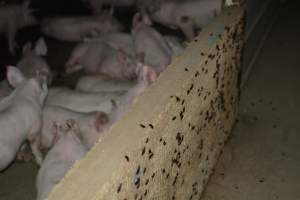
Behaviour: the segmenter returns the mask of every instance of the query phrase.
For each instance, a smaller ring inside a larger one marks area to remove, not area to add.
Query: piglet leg
[[[54,144],[58,141],[59,137],[58,133],[60,125],[61,124],[56,123],[58,122],[53,122],[53,128],[52,132],[53,136],[52,145],[50,146],[54,146]]]
[[[36,137],[32,138],[29,140],[31,149],[33,154],[35,158],[36,163],[39,165],[41,165],[43,161],[43,155],[40,148],[41,148],[41,141],[40,134],[37,134]]]
[[[28,162],[32,160],[33,160],[33,155],[28,151],[27,147],[27,143],[26,143],[22,144],[22,145],[16,157],[16,161],[24,162]]]
[[[189,18],[191,17],[186,16],[182,16],[180,19],[179,27],[186,37],[188,41],[192,41],[193,40],[195,36],[195,32],[193,23],[191,19]]]
[[[43,155],[41,151],[41,133],[40,135],[41,124],[39,123],[34,123],[33,128],[32,126],[31,131],[27,139],[29,139],[28,140],[30,144],[31,149],[34,156],[37,164],[40,165],[42,164],[43,159]]]

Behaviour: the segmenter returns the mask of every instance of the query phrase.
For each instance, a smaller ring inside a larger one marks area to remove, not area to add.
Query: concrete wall
[[[255,62],[256,58],[259,54],[261,48],[278,14],[282,5],[286,0],[246,0],[245,5],[244,4],[247,15],[246,16],[246,33],[245,42],[244,57],[242,79],[242,86],[245,83],[253,65]]]
[[[200,33],[182,54],[174,58],[170,66],[163,72],[155,83],[149,87],[145,93],[139,97],[131,108],[99,141],[82,161],[77,162],[61,182],[57,185],[49,196],[49,200],[105,200],[109,199],[132,200],[158,199],[167,200],[199,199],[209,177],[235,122],[238,104],[238,78],[243,38],[243,11],[239,8],[232,8],[227,10]]]

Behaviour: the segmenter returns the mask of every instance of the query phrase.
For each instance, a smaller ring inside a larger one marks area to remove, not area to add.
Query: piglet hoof
[[[76,121],[73,119],[69,119],[67,120],[65,126],[66,124],[66,128],[67,130],[76,129],[77,127]]]
[[[34,156],[29,152],[22,151],[18,153],[16,157],[16,162],[30,162],[34,160]]]
[[[39,167],[40,166],[41,166],[43,162],[43,158],[41,157],[35,157],[35,160]]]
[[[61,127],[61,131],[65,132],[66,133],[67,133],[73,130],[73,131],[77,132],[81,131],[80,130],[78,123],[73,119],[69,119],[67,120],[66,120],[64,124]]]

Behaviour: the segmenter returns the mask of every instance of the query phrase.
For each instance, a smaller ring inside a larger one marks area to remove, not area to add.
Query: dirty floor
[[[300,194],[300,89],[300,14],[298,10],[300,2],[296,1],[291,1],[284,7],[265,44],[260,55],[242,92],[240,106],[239,120],[234,130],[232,137],[229,141],[211,178],[202,200],[300,200]]]

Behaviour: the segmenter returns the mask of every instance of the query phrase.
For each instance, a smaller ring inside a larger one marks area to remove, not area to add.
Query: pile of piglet
[[[8,41],[8,51],[15,56],[17,51],[22,52],[20,57],[14,66],[6,66],[6,80],[0,81],[0,125],[1,129],[0,140],[0,171],[4,171],[16,160],[24,162],[34,160],[40,167],[36,180],[37,200],[42,200],[46,198],[54,185],[58,183],[72,166],[76,160],[82,159],[104,133],[113,125],[134,102],[137,96],[143,93],[156,79],[170,63],[173,56],[181,53],[184,49],[184,41],[190,41],[195,37],[196,33],[220,13],[226,3],[221,0],[121,0],[81,0],[90,10],[90,14],[83,16],[58,16],[48,17],[38,20],[33,15],[35,11],[30,8],[31,2],[27,0],[18,4],[5,4],[0,6],[0,34],[6,37]],[[48,52],[47,41],[56,40],[76,43],[69,56],[64,62],[64,69],[54,73],[54,66],[50,67],[46,58]],[[21,49],[15,39],[17,32],[25,27],[39,24],[41,34],[38,40],[26,42]],[[134,11],[130,26],[120,23],[114,13],[115,8],[124,9],[130,8]],[[74,73],[80,71],[80,77],[72,87],[65,85],[51,86],[57,77],[66,76],[72,77]],[[166,35],[156,28],[157,24],[176,31],[180,34]]]

